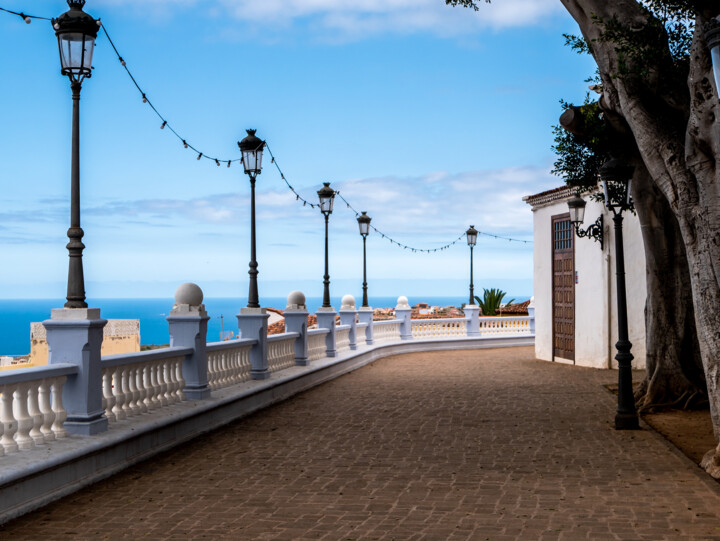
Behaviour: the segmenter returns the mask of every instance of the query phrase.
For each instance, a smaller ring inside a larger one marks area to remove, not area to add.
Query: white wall
[[[604,217],[604,249],[600,250],[600,244],[592,239],[574,237],[575,248],[574,261],[578,279],[575,288],[575,365],[599,368],[616,367],[617,315],[616,294],[615,255],[612,213],[608,214],[602,203],[593,201],[586,197],[587,204],[583,229],[588,228],[602,213]],[[537,359],[552,361],[552,220],[552,216],[566,213],[568,208],[566,198],[533,208],[534,218],[534,291],[536,312],[536,328],[535,349]],[[639,224],[635,216],[626,212],[624,216],[624,237],[629,333],[634,357],[633,367],[645,368],[645,337],[644,310],[646,293],[645,264],[643,246]]]

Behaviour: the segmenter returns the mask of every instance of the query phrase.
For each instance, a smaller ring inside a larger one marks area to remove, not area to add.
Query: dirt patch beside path
[[[676,410],[667,410],[660,412],[642,415],[643,420],[673,444],[698,465],[705,453],[716,446],[709,410],[690,411]]]

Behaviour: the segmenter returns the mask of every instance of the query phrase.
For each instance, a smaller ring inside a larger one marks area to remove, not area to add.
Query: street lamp
[[[470,248],[470,275],[469,298],[469,304],[474,306],[475,302],[474,297],[473,273],[473,249],[476,244],[478,232],[472,224],[466,232],[467,242]]]
[[[720,16],[712,18],[703,28],[706,41],[710,50],[711,58],[716,86],[717,97],[720,101]]]
[[[617,159],[613,158],[606,162],[599,170],[599,175],[603,185],[605,205],[613,214],[615,239],[617,288],[618,334],[616,359],[618,363],[618,405],[615,420],[615,430],[626,430],[639,429],[639,424],[632,387],[632,372],[631,363],[634,357],[631,352],[632,345],[628,337],[628,328],[622,224],[623,220],[622,213],[632,207],[630,186],[634,168]]]
[[[69,10],[52,21],[58,41],[62,75],[69,77],[72,93],[73,104],[71,170],[71,223],[67,233],[69,240],[67,247],[69,254],[69,265],[66,303],[64,308],[87,308],[82,260],[82,252],[85,247],[82,241],[84,233],[80,225],[80,185],[79,162],[79,104],[82,82],[92,75],[92,56],[100,22],[82,10],[86,0],[68,0]]]
[[[246,137],[237,143],[242,153],[242,161],[245,172],[250,177],[251,191],[251,259],[249,265],[250,269],[248,273],[250,277],[249,286],[248,303],[247,308],[260,308],[257,280],[258,270],[257,271],[258,264],[256,260],[256,230],[255,207],[255,184],[257,175],[261,173],[262,165],[262,158],[265,142],[255,136],[256,130],[248,128]]]
[[[325,219],[325,267],[323,301],[322,308],[330,308],[329,277],[328,252],[328,230],[329,216],[332,212],[334,199],[336,192],[331,188],[329,182],[324,182],[322,188],[317,192],[320,203],[320,209]]]
[[[368,307],[367,284],[366,261],[366,241],[370,228],[371,218],[367,215],[366,211],[362,211],[362,215],[357,218],[360,233],[363,239],[363,298],[362,307]]]
[[[583,230],[579,227],[584,221],[584,216],[586,203],[577,193],[573,198],[568,201],[568,205],[570,217],[570,221],[574,226],[576,235],[581,238],[587,237],[599,242],[602,250],[604,245],[603,240],[604,219],[601,214],[594,224],[591,224],[587,229]]]

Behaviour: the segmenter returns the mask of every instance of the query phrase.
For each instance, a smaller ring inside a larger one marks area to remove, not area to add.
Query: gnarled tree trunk
[[[602,40],[600,22],[615,19],[630,29],[647,25],[648,13],[635,0],[560,0],[576,21],[591,47],[602,78],[604,103],[616,113],[624,118],[631,130],[641,157],[655,185],[665,197],[677,221],[687,256],[698,341],[707,385],[708,399],[716,437],[720,436],[720,170],[720,134],[718,92],[712,82],[712,69],[708,48],[699,30],[709,17],[717,15],[720,10],[714,1],[697,2],[704,5],[696,19],[696,28],[690,55],[690,72],[686,85],[671,85],[672,75],[664,71],[661,53],[655,61],[656,65],[644,65],[651,81],[616,77],[623,62],[619,48],[613,43]],[[720,477],[720,447],[706,456],[703,464],[713,476]]]
[[[633,182],[633,198],[640,223],[644,242],[646,264],[647,294],[645,313],[646,333],[646,376],[634,393],[640,411],[662,406],[693,407],[707,402],[705,381],[695,325],[691,293],[689,289],[689,268],[678,224],[665,198],[653,183],[642,163],[636,167]]]

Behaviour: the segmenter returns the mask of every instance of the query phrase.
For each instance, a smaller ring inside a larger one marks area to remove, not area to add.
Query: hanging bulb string
[[[459,242],[465,237],[464,233],[451,242],[442,246],[435,248],[419,248],[410,246],[397,241],[371,224],[370,227],[384,239],[386,239],[392,244],[404,249],[408,249],[414,252],[431,253],[442,251],[447,249]],[[265,147],[271,158],[271,162],[277,170],[281,178],[288,188],[295,196],[297,202],[302,202],[303,206],[309,206],[314,209],[320,205],[311,202],[302,197],[288,181],[278,162],[269,145],[266,140]],[[508,240],[513,242],[532,243],[532,241],[511,238],[478,231],[479,234],[498,239]],[[347,209],[351,210],[356,218],[361,215],[346,198],[337,190],[335,195],[344,202]]]
[[[160,128],[163,129],[167,128],[171,133],[173,133],[184,146],[198,153],[198,160],[204,158],[213,162],[217,165],[221,163],[227,163],[228,168],[232,162],[242,161],[242,158],[232,159],[223,159],[207,155],[191,144],[175,130],[166,118],[159,112],[146,93],[142,89],[130,70],[125,59],[120,54],[109,34],[104,24],[102,29],[123,68],[124,68],[132,82],[140,94],[144,103],[148,105],[162,122]]]
[[[271,158],[271,164],[273,164],[277,170],[281,178],[284,182],[289,190],[296,196],[296,201],[303,203],[303,206],[309,206],[314,209],[316,206],[319,207],[319,204],[312,203],[301,196],[293,187],[288,181],[280,167],[269,145],[266,140],[265,144],[265,148],[269,154]]]
[[[221,163],[226,163],[228,168],[234,162],[242,161],[242,158],[230,159],[222,159],[207,155],[191,144],[176,131],[165,117],[161,114],[141,87],[128,67],[127,62],[120,54],[108,32],[105,25],[100,25],[101,28],[123,68],[140,94],[143,102],[149,106],[161,121],[160,129],[167,129],[176,136],[186,149],[190,149],[197,153],[197,160],[204,158],[213,162],[219,167]],[[431,253],[446,250],[460,241],[465,235],[461,234],[457,239],[441,247],[428,249],[412,247],[397,241],[372,225],[370,227],[383,238],[385,238],[394,245],[413,252]],[[289,189],[296,197],[296,201],[302,202],[304,207],[309,205],[312,209],[320,206],[316,203],[312,203],[300,195],[289,182],[280,167],[267,142],[265,141],[267,150],[271,157],[271,162],[276,168],[281,178]],[[28,24],[34,19],[51,21],[51,18],[29,15],[0,7],[0,11],[20,17]],[[532,241],[511,238],[485,232],[478,231],[478,234],[500,240],[530,244]],[[361,214],[336,190],[336,196],[340,198],[351,212],[357,217]]]
[[[0,10],[9,14],[15,15],[21,18],[28,24],[30,24],[32,19],[45,20],[49,21],[52,19],[48,18],[39,16],[29,15],[21,12],[17,12],[0,7]]]

